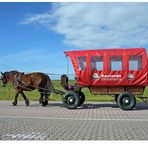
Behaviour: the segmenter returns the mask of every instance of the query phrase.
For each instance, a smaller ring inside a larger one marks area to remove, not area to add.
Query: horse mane
[[[13,75],[21,72],[14,70],[12,71],[8,71],[4,72],[4,75],[10,74],[14,74]]]
[[[19,71],[13,70],[15,71],[13,71],[8,72],[12,74],[21,73]]]

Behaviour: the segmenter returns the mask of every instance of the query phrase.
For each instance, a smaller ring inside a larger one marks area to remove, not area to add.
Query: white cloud
[[[21,20],[19,24],[32,24],[41,25],[59,34],[64,36],[64,43],[75,47],[87,49],[90,48],[94,48],[117,47],[132,47],[143,46],[148,45],[148,18],[147,20],[148,12],[148,3],[53,3],[52,10],[48,13],[38,14],[26,17]]]
[[[44,14],[36,14],[32,16],[32,14],[30,17],[30,15],[22,20],[21,22],[20,20],[20,24],[25,24],[38,23],[45,25],[45,23],[49,22],[51,22],[47,20],[49,20],[51,16],[47,13],[42,13]]]

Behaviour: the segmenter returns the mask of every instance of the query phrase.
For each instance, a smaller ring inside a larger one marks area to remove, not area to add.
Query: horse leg
[[[15,94],[15,98],[13,102],[12,101],[13,106],[16,106],[17,104],[17,100],[19,93],[18,89]]]
[[[39,100],[39,104],[43,103],[42,102],[42,98],[40,96]]]
[[[42,93],[42,106],[45,107],[48,103],[48,99],[47,101],[45,95],[47,94],[43,93]]]
[[[45,94],[45,104],[48,105],[48,94]]]
[[[48,105],[48,95],[44,95],[42,94],[40,95],[39,104],[42,104],[44,102],[45,105],[43,106]],[[45,97],[45,100],[43,100],[43,97]]]
[[[48,103],[45,98],[45,94],[44,90],[40,89],[41,90],[38,90],[40,94],[39,104],[40,102],[43,107],[45,107]]]
[[[45,105],[44,96],[44,92],[43,94],[42,90],[38,91],[40,92],[40,96],[39,103],[41,103],[42,106],[47,106]]]
[[[39,104],[42,104],[43,100],[43,95],[44,94],[40,93]]]
[[[22,90],[20,93],[24,99],[25,101],[26,106],[29,106],[30,102],[29,101],[23,92]]]

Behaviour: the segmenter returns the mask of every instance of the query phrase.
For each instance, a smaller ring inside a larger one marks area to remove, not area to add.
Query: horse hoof
[[[26,106],[29,106],[30,103],[28,102],[26,102]]]
[[[45,104],[48,105],[48,100],[45,100]]]
[[[46,104],[42,104],[43,107],[46,107]]]
[[[39,104],[43,103],[42,102],[40,98],[39,100]]]
[[[46,107],[47,104],[44,102],[42,104],[43,107]]]
[[[13,106],[17,106],[17,103],[13,102],[12,104]]]
[[[44,108],[47,104],[48,106],[48,101],[46,99],[43,103],[42,101],[42,105]]]

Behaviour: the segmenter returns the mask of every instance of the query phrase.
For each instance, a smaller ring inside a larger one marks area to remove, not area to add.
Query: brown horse
[[[48,97],[51,93],[52,90],[54,90],[54,88],[50,79],[49,76],[43,73],[37,72],[26,74],[16,71],[9,71],[11,72],[6,72],[2,73],[1,71],[1,80],[4,87],[7,83],[12,83],[16,91],[15,98],[12,104],[15,106],[17,105],[17,99],[19,94],[21,94],[25,101],[27,107],[28,105],[29,107],[29,101],[25,95],[23,91],[31,91],[37,89],[39,89],[38,90],[40,94],[40,98],[39,102],[43,105],[41,106],[46,106],[48,103]]]

